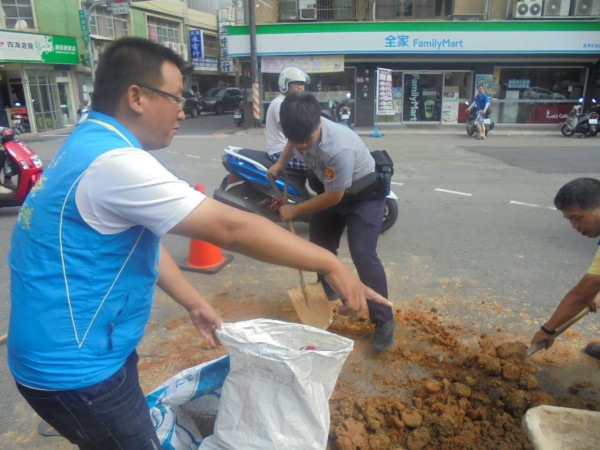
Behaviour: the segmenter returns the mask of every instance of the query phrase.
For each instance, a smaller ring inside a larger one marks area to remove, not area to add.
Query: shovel
[[[585,307],[582,311],[572,318],[556,328],[556,332],[555,337],[559,336],[559,335],[591,311],[589,307]],[[533,345],[528,348],[527,353],[527,357],[529,357],[544,347],[544,343],[540,342]]]
[[[295,310],[301,322],[307,325],[322,329],[327,329],[332,322],[333,318],[333,312],[331,308],[330,303],[324,291],[321,283],[307,283],[303,271],[299,269],[300,281],[300,287],[288,290],[288,292]],[[282,196],[274,180],[269,178],[273,191],[277,198]],[[283,199],[284,199],[284,205],[287,201],[287,179],[286,177]],[[295,230],[291,220],[286,223],[290,231],[295,234]]]

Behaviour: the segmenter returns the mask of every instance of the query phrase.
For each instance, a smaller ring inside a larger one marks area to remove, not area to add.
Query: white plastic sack
[[[283,450],[321,450],[326,448],[330,424],[329,401],[342,367],[353,346],[352,340],[310,326],[265,319],[258,319],[240,322],[223,324],[218,336],[230,355],[230,371],[224,383],[213,434],[202,441],[200,450]]]
[[[211,420],[210,427],[217,412],[223,383],[229,371],[229,356],[225,356],[216,360],[201,364],[184,370],[162,384],[146,396],[147,401],[155,428],[164,450],[197,450],[203,437],[199,427],[202,421]]]

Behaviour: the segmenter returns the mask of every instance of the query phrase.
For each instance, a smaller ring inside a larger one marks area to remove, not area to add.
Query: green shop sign
[[[0,31],[0,62],[42,63],[57,64],[79,64],[79,53],[76,38],[72,37],[51,35],[46,35],[27,33]]]

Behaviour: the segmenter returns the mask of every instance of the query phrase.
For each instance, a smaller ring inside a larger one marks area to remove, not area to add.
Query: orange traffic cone
[[[224,256],[221,252],[220,248],[210,243],[198,240],[191,239],[189,256],[185,265],[179,265],[182,270],[213,274],[218,272],[234,258],[230,255]],[[195,189],[200,192],[204,193],[204,187],[200,184],[196,184]]]

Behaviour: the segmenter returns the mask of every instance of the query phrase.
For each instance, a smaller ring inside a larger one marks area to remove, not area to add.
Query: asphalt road
[[[565,182],[580,176],[598,177],[600,162],[600,138],[564,138],[558,129],[530,130],[497,127],[485,142],[468,137],[462,127],[421,128],[383,131],[383,137],[370,137],[371,130],[358,130],[371,149],[386,148],[395,162],[394,191],[399,197],[400,216],[396,225],[380,237],[379,253],[388,274],[390,298],[399,309],[407,305],[440,309],[446,320],[459,322],[479,332],[492,333],[500,330],[526,342],[567,291],[585,272],[596,250],[596,242],[575,232],[552,204],[555,193]],[[220,159],[223,148],[232,144],[261,150],[265,142],[264,130],[248,127],[234,128],[230,114],[222,116],[203,116],[185,121],[171,147],[154,153],[175,174],[193,185],[201,183],[210,196],[225,175]],[[6,366],[6,346],[0,346],[0,407],[4,414],[0,415],[0,448],[70,448],[57,438],[39,438],[35,429],[39,421],[17,394]],[[297,275],[287,269],[274,273],[270,267],[237,255],[232,263],[216,275],[189,274],[193,283],[209,296],[225,285],[232,286],[247,273],[264,278],[264,283],[244,284],[238,289],[259,294],[264,289],[285,291],[297,284]],[[6,262],[12,229],[18,208],[0,209],[0,309],[0,336],[6,332],[9,308],[9,273]],[[22,138],[37,150],[46,165],[65,139],[67,132]],[[189,240],[168,235],[164,241],[176,258],[184,262],[187,256]],[[596,316],[578,322],[577,329],[585,337],[599,337]],[[157,307],[152,318],[182,313],[174,307],[168,311]],[[351,265],[345,242],[340,250],[340,257]],[[297,232],[306,236],[306,226],[300,225]]]

